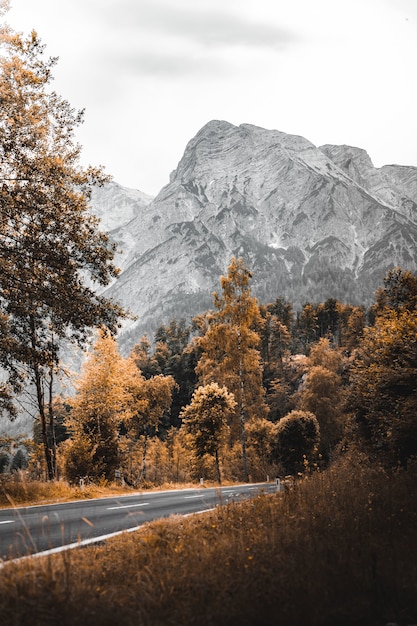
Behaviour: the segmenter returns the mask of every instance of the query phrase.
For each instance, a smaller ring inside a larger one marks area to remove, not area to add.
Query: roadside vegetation
[[[0,573],[0,623],[18,625],[112,625],[116,624],[164,626],[175,625],[268,625],[273,624],[323,626],[345,625],[381,626],[388,623],[415,624],[417,614],[417,552],[415,538],[417,523],[417,501],[415,497],[416,467],[396,471],[389,476],[381,467],[371,466],[360,454],[351,459],[341,459],[324,472],[317,472],[299,481],[283,494],[262,495],[251,501],[225,505],[211,512],[186,518],[176,517],[148,524],[136,533],[117,537],[100,546],[94,546],[3,567]]]

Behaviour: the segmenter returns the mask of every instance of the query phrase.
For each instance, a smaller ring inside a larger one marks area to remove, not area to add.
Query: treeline
[[[0,122],[0,364],[7,377],[0,384],[0,412],[15,417],[22,392],[33,389],[36,447],[2,438],[0,467],[7,471],[28,466],[28,472],[53,480],[62,475],[73,481],[87,476],[94,480],[111,480],[119,476],[132,485],[203,478],[239,480],[307,471],[328,464],[338,454],[354,446],[365,447],[370,454],[379,455],[387,465],[406,464],[415,453],[415,311],[416,277],[400,268],[389,272],[372,308],[352,307],[332,299],[320,304],[307,303],[296,315],[291,304],[280,298],[267,305],[259,305],[250,290],[251,273],[241,259],[233,259],[213,303],[213,310],[197,317],[189,326],[179,319],[159,328],[153,338],[141,337],[127,359],[120,356],[115,339],[120,322],[129,313],[99,293],[119,274],[114,262],[115,247],[88,209],[93,188],[109,180],[100,168],[82,167],[75,133],[84,116],[49,88],[56,59],[44,59],[44,48],[35,32],[24,38],[0,22],[1,117]],[[85,348],[92,332],[100,332],[72,398],[53,397],[60,374],[62,342]],[[0,15],[2,19],[8,3],[0,2]]]
[[[119,354],[115,338],[102,330],[83,369],[74,398],[55,397],[53,404],[56,433],[49,433],[48,442],[56,441],[58,473],[73,482],[88,477],[93,481],[120,479],[133,486],[197,480],[263,480],[267,477],[295,475],[325,467],[341,454],[358,449],[389,467],[404,466],[417,452],[416,390],[417,360],[417,276],[399,268],[389,271],[371,309],[343,304],[332,299],[320,304],[308,304],[295,316],[291,303],[279,298],[269,305],[259,305],[250,290],[251,274],[242,259],[232,259],[226,276],[220,277],[221,290],[214,295],[213,309],[195,318],[190,325],[178,319],[159,327],[153,338],[142,337],[126,359]],[[41,477],[44,471],[40,445],[30,464],[31,471]],[[42,444],[38,426],[35,430],[35,442]]]

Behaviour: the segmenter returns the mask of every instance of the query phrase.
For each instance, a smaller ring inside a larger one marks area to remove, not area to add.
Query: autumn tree
[[[200,386],[193,394],[190,404],[181,411],[181,417],[183,421],[183,427],[192,434],[197,457],[201,458],[207,454],[215,457],[216,470],[218,482],[221,483],[221,477],[219,453],[220,448],[225,439],[228,426],[228,419],[235,409],[236,403],[233,394],[229,393],[226,387],[220,387],[215,381],[204,386]]]
[[[284,358],[288,355],[291,342],[291,334],[287,325],[282,322],[279,316],[272,312],[273,308],[269,305],[260,305],[260,318],[257,324],[256,329],[260,337],[260,352],[264,366],[263,371],[263,379],[265,387],[269,387],[272,380],[282,373]]]
[[[115,469],[119,466],[119,425],[132,416],[132,379],[136,369],[130,361],[123,359],[118,351],[115,339],[105,331],[101,331],[92,351],[88,356],[77,384],[76,394],[71,403],[72,409],[65,423],[73,438],[67,448],[65,465],[67,477],[72,480],[87,475],[96,478],[113,478]]]
[[[313,413],[305,411],[294,410],[276,424],[276,431],[275,435],[276,439],[276,454],[279,461],[282,465],[285,472],[294,475],[298,473],[302,473],[305,469],[305,465],[311,463],[315,458],[318,448],[320,437],[320,429],[318,421]]]
[[[318,331],[318,319],[316,307],[310,303],[305,303],[301,312],[297,315],[297,319],[294,327],[295,343],[303,353],[308,354],[311,345],[317,341]]]
[[[363,340],[356,353],[356,358],[351,369],[349,390],[346,405],[353,414],[361,439],[369,451],[388,465],[395,466],[399,463],[405,467],[411,457],[417,457],[417,312],[409,310],[409,303],[404,307],[404,300],[401,296],[401,305],[396,309],[386,308],[383,315],[379,315],[374,326],[365,329]]]
[[[316,345],[311,348],[308,373],[300,391],[299,409],[312,412],[316,417],[320,426],[320,451],[325,461],[329,460],[336,445],[342,437],[344,420],[342,406],[342,379],[340,374],[342,363],[342,357],[337,349],[331,347],[328,339],[322,338]]]
[[[130,416],[125,423],[129,439],[134,442],[140,439],[143,441],[141,470],[140,479],[145,480],[147,476],[147,451],[149,438],[158,434],[164,415],[170,410],[172,403],[172,394],[176,386],[175,379],[171,376],[156,375],[148,379],[144,378],[140,371],[135,366],[135,372],[131,371],[130,381],[127,386],[131,395],[130,404]],[[130,363],[134,364],[135,360],[130,358]]]
[[[259,335],[252,329],[259,317],[259,308],[256,300],[251,294],[249,283],[252,275],[241,258],[231,258],[227,276],[221,276],[221,294],[214,293],[214,304],[216,310],[209,315],[207,332],[199,339],[199,347],[202,353],[197,366],[196,371],[203,385],[216,381],[220,386],[224,386],[235,396],[236,404],[234,428],[232,424],[232,434],[237,432],[241,442],[244,479],[248,481],[248,472],[246,452],[245,424],[248,419],[265,416],[267,411],[262,383],[262,369],[259,349]]]
[[[406,311],[417,311],[417,276],[410,271],[397,267],[388,271],[383,280],[383,286],[377,289],[374,309],[377,315],[390,311],[395,311],[399,312]]]
[[[75,131],[84,116],[49,88],[56,59],[44,59],[44,49],[35,31],[27,39],[8,30],[1,33],[0,79],[0,316],[3,327],[0,344],[0,363],[9,373],[11,382],[16,390],[24,382],[33,384],[40,421],[48,478],[52,479],[56,474],[55,458],[49,442],[54,441],[54,430],[51,389],[58,362],[62,338],[85,345],[89,329],[105,325],[114,332],[123,309],[99,294],[96,288],[107,285],[118,273],[113,261],[115,249],[106,235],[100,231],[98,221],[90,214],[88,205],[93,187],[108,180],[98,168],[81,168],[79,161],[81,149],[75,140]]]
[[[191,328],[183,319],[179,320],[174,318],[166,325],[159,325],[154,334],[154,341],[155,347],[153,351],[150,341],[145,337],[133,348],[132,354],[138,367],[146,378],[157,375],[172,376],[176,384],[173,390],[170,418],[170,425],[176,426],[180,425],[179,415],[182,407],[189,403],[197,382],[195,370],[197,362],[196,345],[190,342]]]
[[[362,306],[343,305],[338,303],[339,317],[338,334],[337,341],[338,345],[346,351],[350,352],[358,346],[362,337],[366,322],[365,308]]]
[[[273,460],[273,454],[276,428],[275,424],[268,419],[263,418],[251,420],[246,426],[248,456],[251,472],[251,476],[261,480],[265,480],[265,478],[273,468],[271,464]]]

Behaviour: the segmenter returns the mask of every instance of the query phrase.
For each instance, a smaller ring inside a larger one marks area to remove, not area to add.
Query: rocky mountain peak
[[[366,151],[352,146],[316,146],[302,137],[246,124],[236,126],[225,121],[213,120],[204,126],[188,143],[181,159],[168,184],[125,225],[117,229],[117,238],[127,246],[122,261],[123,272],[108,292],[138,315],[137,327],[127,332],[131,338],[175,317],[190,317],[210,307],[212,291],[218,288],[219,278],[226,271],[231,256],[243,256],[254,275],[253,291],[261,301],[273,301],[278,295],[289,299],[299,308],[307,300],[318,302],[330,297],[355,304],[370,304],[375,288],[389,266],[398,265],[415,270],[417,255],[417,168],[375,167]]]

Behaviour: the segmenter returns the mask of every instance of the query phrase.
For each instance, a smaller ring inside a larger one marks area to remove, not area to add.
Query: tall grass
[[[177,517],[151,523],[136,533],[117,537],[105,544],[7,566],[0,572],[0,625],[137,625],[168,626],[173,625],[230,626],[241,625],[382,626],[387,623],[417,624],[417,502],[415,484],[417,472],[412,469],[388,477],[381,469],[344,460],[322,474],[318,473],[299,483],[284,494],[262,495],[252,501],[230,504],[205,514],[186,518]]]
[[[88,485],[82,488],[71,485],[65,481],[46,482],[35,480],[28,480],[23,471],[22,473],[11,476],[0,477],[0,508],[12,506],[20,506],[24,505],[63,501],[75,499],[82,499],[120,493],[125,493],[130,490],[114,484]]]

